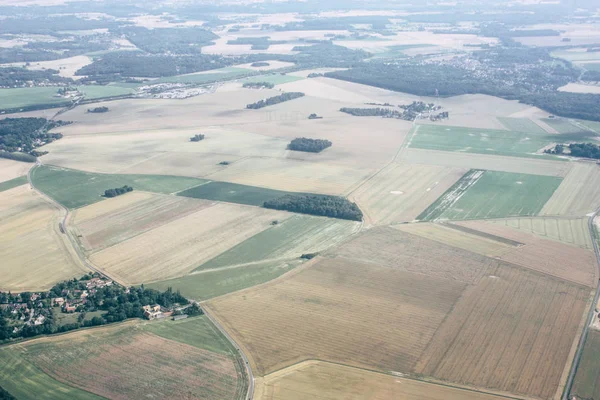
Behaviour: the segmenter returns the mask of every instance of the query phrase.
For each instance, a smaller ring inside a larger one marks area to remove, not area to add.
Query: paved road
[[[575,354],[571,368],[563,393],[562,400],[568,400],[572,389],[573,383],[583,352],[584,347],[590,328],[592,321],[595,316],[595,308],[600,297],[600,282],[598,282],[595,295],[589,311],[583,331],[578,344],[577,350]],[[598,267],[600,268],[600,250],[594,233],[595,229],[594,224],[594,219],[600,212],[600,207],[594,213],[588,220],[588,226],[597,260]]]
[[[29,170],[27,176],[29,184],[34,191],[49,202],[54,205],[60,210],[64,212],[64,216],[61,223],[62,225],[61,231],[66,235],[70,243],[82,264],[91,270],[123,286],[123,283],[112,277],[100,270],[88,261],[80,247],[69,231],[67,226],[69,215],[69,210],[64,206],[42,192],[35,187],[31,178],[32,172],[43,164],[38,158],[34,167]],[[220,324],[220,323],[204,310],[205,314],[223,335],[227,338],[240,354],[244,363],[249,381],[249,384],[245,399],[250,400],[253,398],[254,388],[254,378],[248,358],[233,339]]]

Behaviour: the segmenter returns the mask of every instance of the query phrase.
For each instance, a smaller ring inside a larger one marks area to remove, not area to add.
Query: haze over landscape
[[[346,400],[587,400],[600,399],[600,232],[600,4],[595,0],[494,0],[276,1],[0,0],[0,399],[61,400],[65,399]]]

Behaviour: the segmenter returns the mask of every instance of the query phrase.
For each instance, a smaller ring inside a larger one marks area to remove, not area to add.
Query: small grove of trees
[[[271,65],[267,62],[255,62],[251,64],[251,67],[267,67]]]
[[[356,204],[351,202],[345,198],[336,196],[316,195],[285,195],[285,196],[264,202],[264,207],[272,209],[281,210],[306,214],[359,221],[362,220],[363,214]]]
[[[319,116],[315,113],[311,113],[308,118],[309,119],[311,120],[316,119],[321,119],[324,117]]]
[[[259,109],[268,106],[299,98],[304,96],[304,93],[298,92],[289,92],[280,95],[265,99],[266,100],[261,100],[255,103],[249,104],[245,108],[252,109]]]
[[[573,143],[568,145],[570,155],[574,157],[589,158],[596,159],[600,159],[600,146],[592,143]],[[552,149],[545,150],[545,153],[552,154],[564,154],[565,149],[565,145],[561,144],[558,144]]]
[[[32,163],[36,161],[36,157],[32,155],[28,154],[15,152],[13,153],[8,152],[4,151],[0,151],[0,158],[4,158],[13,160],[18,161]]]
[[[87,110],[88,113],[104,113],[109,111],[109,108],[107,107],[103,106],[101,107],[97,107],[90,109]]]
[[[124,185],[123,187],[105,190],[104,195],[104,197],[110,198],[114,197],[133,191],[133,188],[127,185]]]
[[[332,142],[328,140],[322,139],[312,139],[302,137],[304,138],[296,138],[292,140],[288,146],[289,150],[309,152],[318,153],[327,148],[332,146]]]
[[[268,82],[247,82],[243,84],[243,88],[257,89],[266,88],[270,89],[274,88],[275,84]]]
[[[191,143],[192,142],[198,142],[205,139],[205,135],[203,134],[197,134],[190,138]]]

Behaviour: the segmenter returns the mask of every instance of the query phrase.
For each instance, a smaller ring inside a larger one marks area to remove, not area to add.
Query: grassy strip
[[[15,178],[11,180],[3,182],[0,183],[0,192],[2,192],[25,184],[28,182],[26,176],[22,176],[22,177]]]

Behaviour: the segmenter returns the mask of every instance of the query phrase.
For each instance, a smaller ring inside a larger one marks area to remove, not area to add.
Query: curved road
[[[69,214],[69,209],[57,202],[35,187],[31,178],[32,173],[43,163],[38,159],[33,167],[27,172],[27,178],[31,189],[60,210],[64,212],[64,216],[61,222],[62,226],[61,230],[67,237],[70,243],[82,264],[91,270],[104,276],[120,285],[124,286],[121,282],[111,277],[103,271],[100,270],[88,261],[80,247],[67,229],[67,225]],[[254,378],[250,364],[247,357],[235,341],[225,330],[218,321],[213,318],[210,314],[203,310],[205,314],[209,319],[217,328],[231,343],[241,356],[247,373],[249,383],[246,395],[244,400],[252,400],[254,392]]]

